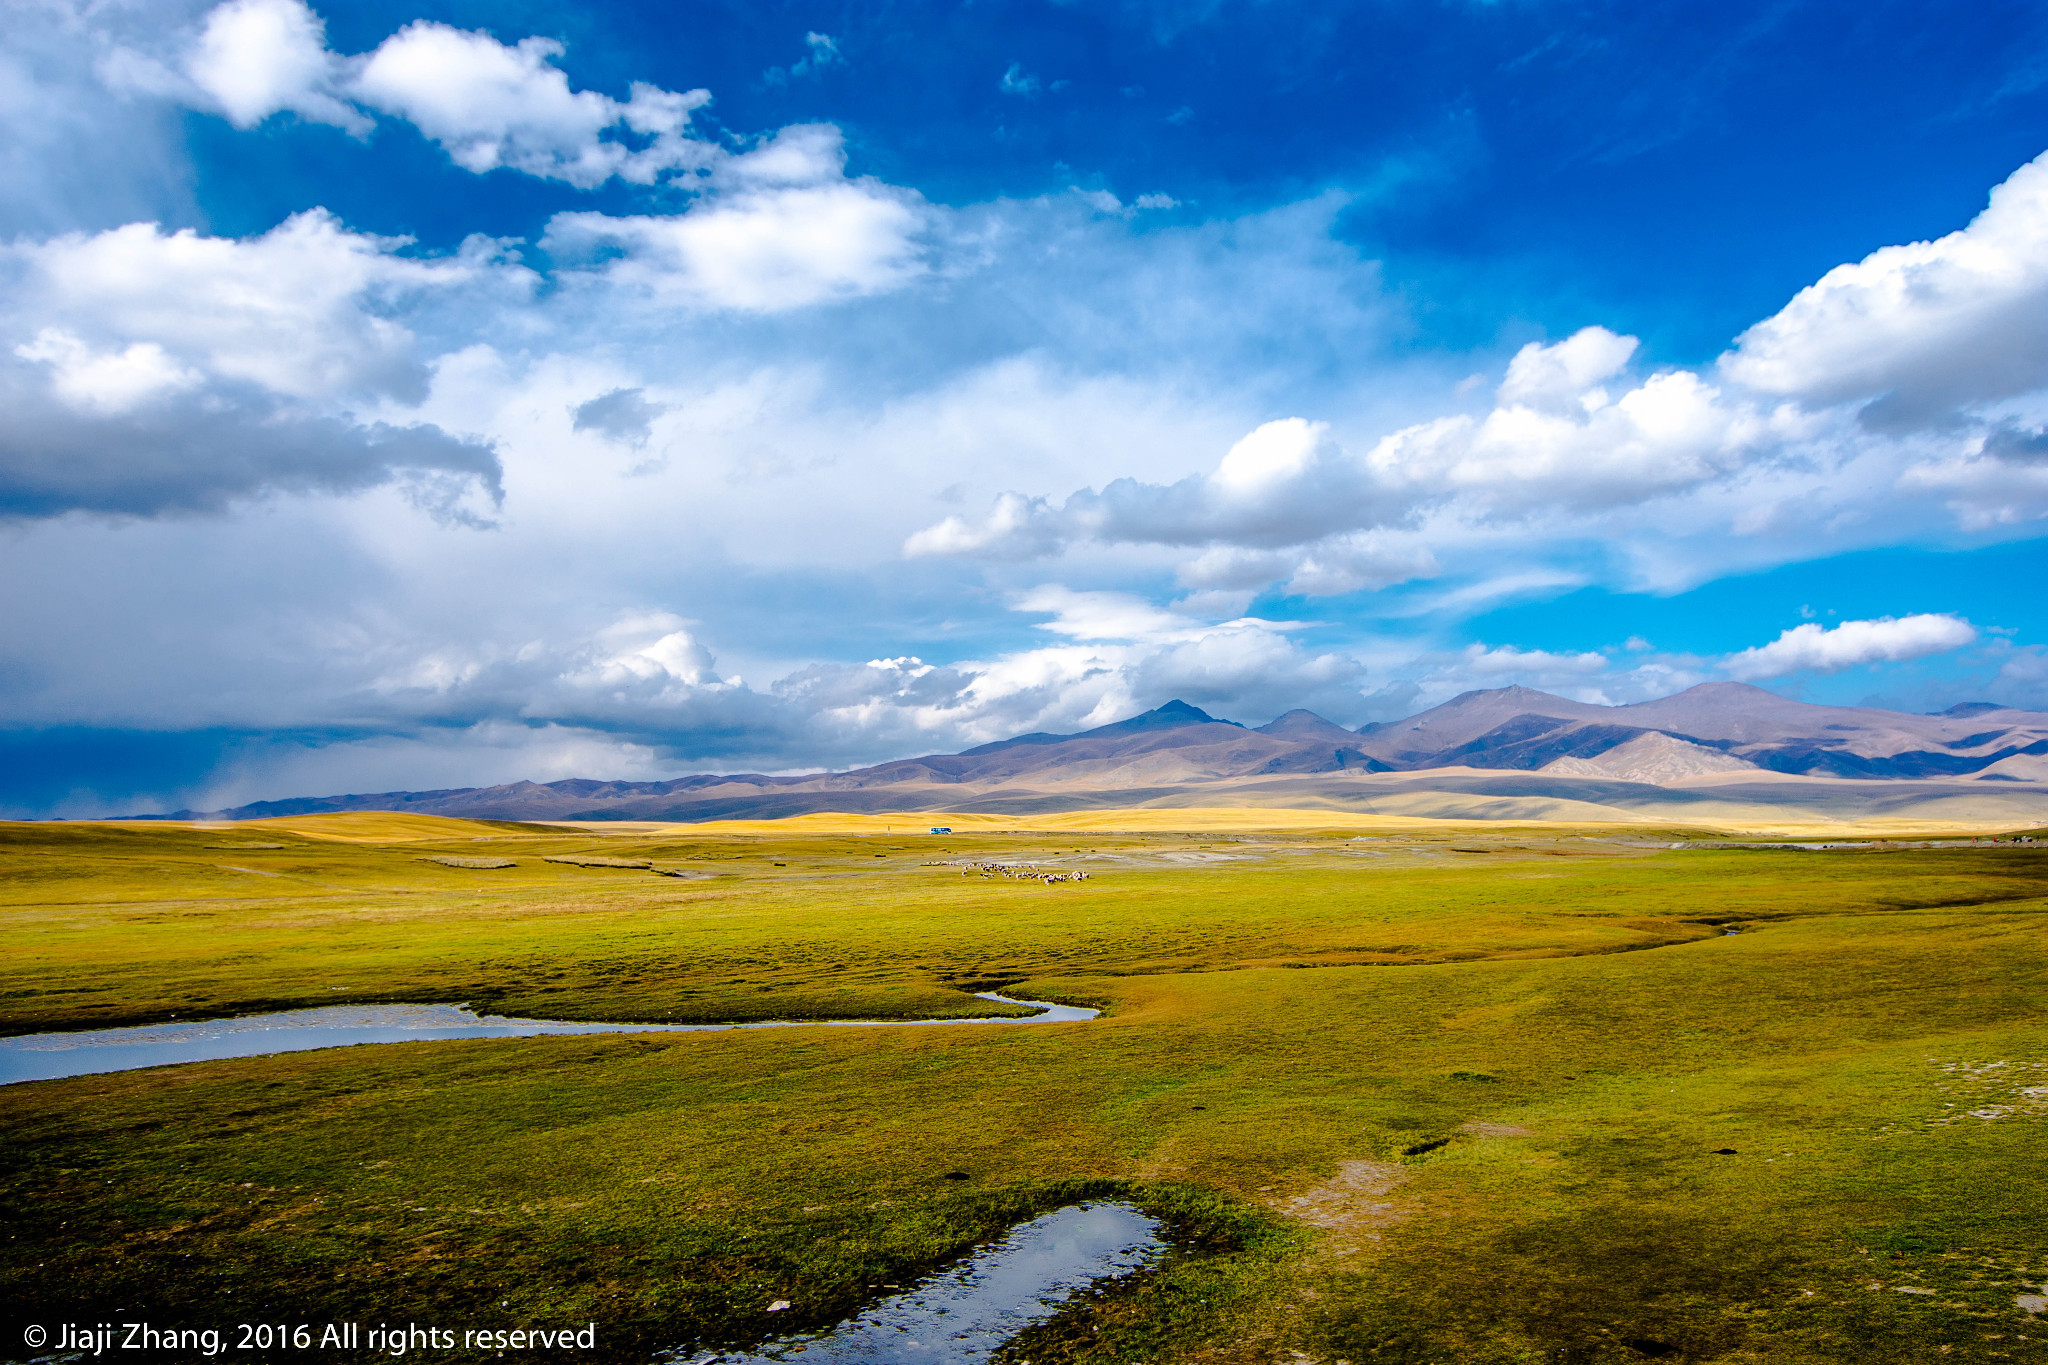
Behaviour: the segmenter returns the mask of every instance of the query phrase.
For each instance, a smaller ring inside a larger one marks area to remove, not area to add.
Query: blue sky
[[[1812,700],[1930,709],[1981,698],[2048,709],[2048,626],[2039,603],[2048,481],[2048,86],[2048,17],[2035,5],[1402,3],[898,4],[141,3],[23,0],[0,58],[0,556],[10,589],[0,641],[0,813],[89,815],[346,790],[844,765],[1113,720],[1176,695],[1253,724],[1299,704],[1354,725],[1510,681],[1617,704],[1732,677]]]

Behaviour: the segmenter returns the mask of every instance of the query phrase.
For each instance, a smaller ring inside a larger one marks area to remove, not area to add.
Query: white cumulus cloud
[[[1593,515],[1698,488],[1738,473],[1762,454],[1805,434],[1812,420],[1787,410],[1762,411],[1684,369],[1654,374],[1612,396],[1602,384],[1624,371],[1637,340],[1590,327],[1559,343],[1527,345],[1512,359],[1493,408],[1483,416],[1459,414],[1401,428],[1358,455],[1341,447],[1325,423],[1292,416],[1263,424],[1230,447],[1213,472],[1164,485],[1124,479],[1073,493],[1063,503],[1006,492],[979,521],[954,515],[908,538],[906,554],[1028,558],[1085,542],[1198,548],[1179,570],[1182,581],[1204,587],[1249,587],[1285,580],[1293,591],[1316,594],[1349,592],[1433,574],[1437,564],[1430,547],[1403,539],[1405,529],[1434,514],[1475,522]]]
[[[1785,630],[1772,642],[1728,656],[1721,664],[1728,676],[1744,681],[1777,677],[1804,670],[1831,673],[1868,663],[1908,661],[1956,649],[1974,642],[1978,632],[1968,621],[1954,615],[1925,613],[1902,617],[1844,621],[1831,629],[1812,622]]]
[[[1744,332],[1719,364],[1724,375],[1753,389],[1822,405],[1886,396],[1886,415],[1896,421],[1925,420],[1957,406],[2028,392],[2048,382],[2048,156],[2026,164],[1992,192],[1988,207],[1966,227],[1935,240],[1885,247],[1856,262],[1837,266],[1793,298],[1779,313]]]
[[[631,613],[595,635],[587,664],[567,676],[573,681],[596,687],[639,682],[696,687],[731,685],[717,673],[715,659],[687,628],[688,623],[670,612]]]
[[[399,255],[405,240],[351,232],[325,210],[310,210],[253,239],[209,237],[188,229],[168,233],[150,222],[0,247],[0,266],[10,267],[17,282],[0,322],[32,337],[16,353],[53,365],[57,390],[98,406],[125,406],[154,390],[189,386],[193,374],[254,384],[290,398],[312,398],[367,391],[418,395],[425,382],[411,332],[396,316],[398,302],[406,296],[471,280],[487,268],[476,255],[427,262]]]
[[[1225,454],[1214,475],[1214,483],[1221,489],[1240,496],[1253,496],[1301,476],[1317,463],[1329,425],[1297,418],[1267,422],[1234,444]]]
[[[1012,493],[1001,495],[988,515],[977,522],[954,516],[910,537],[904,548],[910,555],[969,554],[1014,558],[1048,552],[1064,544],[1089,541],[1199,547],[1233,546],[1271,550],[1304,545],[1354,526],[1372,526],[1402,516],[1405,500],[1378,487],[1364,467],[1329,439],[1327,425],[1288,417],[1261,425],[1229,448],[1212,474],[1192,476],[1165,486],[1125,478],[1071,495],[1062,506]],[[1191,581],[1199,582],[1230,570],[1194,570]]]
[[[372,122],[336,93],[346,78],[346,64],[326,47],[324,21],[300,0],[231,0],[210,12],[185,61],[185,71],[196,86],[212,98],[232,123],[244,129],[256,125],[272,114],[289,110],[310,121],[332,124],[358,134],[367,132]]]
[[[1483,417],[1453,416],[1405,428],[1381,439],[1365,458],[1378,480],[1422,498],[1456,497],[1485,512],[1517,512],[1545,506],[1576,510],[1622,506],[1698,486],[1739,470],[1785,423],[1783,416],[1759,412],[1688,370],[1657,373],[1612,398],[1599,381],[1615,377],[1635,349],[1636,340],[1590,327],[1555,345],[1526,347],[1513,359],[1494,408]]]
[[[485,34],[417,20],[390,37],[361,62],[348,89],[362,104],[409,120],[462,167],[480,174],[502,167],[590,189],[615,175],[633,183],[652,184],[664,171],[705,168],[721,154],[716,145],[685,136],[691,112],[710,100],[708,91],[674,92],[635,82],[625,103],[589,90],[571,90],[566,73],[552,63],[565,52],[559,41],[531,36],[510,47]],[[620,127],[653,139],[637,149],[603,134]]]
[[[763,314],[880,293],[901,287],[929,270],[925,237],[932,225],[933,213],[918,195],[868,178],[847,179],[839,131],[826,125],[787,128],[771,142],[718,168],[717,180],[727,188],[678,214],[613,216],[592,212],[566,212],[551,219],[543,245],[572,261],[612,253],[586,269],[610,283],[664,302]]]
[[[1540,407],[1602,406],[1607,396],[1595,386],[1621,372],[1638,349],[1638,338],[1619,335],[1599,326],[1589,326],[1556,344],[1529,343],[1521,348],[1511,361],[1497,397],[1504,406]]]
[[[555,39],[533,36],[508,45],[490,35],[424,19],[409,23],[367,53],[350,56],[327,48],[324,20],[302,0],[229,0],[210,11],[182,57],[186,86],[154,59],[118,46],[102,64],[103,77],[124,91],[157,93],[218,110],[243,129],[284,111],[366,136],[377,113],[406,120],[443,148],[456,164],[479,175],[502,167],[591,189],[614,177],[648,185],[674,172],[701,172],[729,155],[718,143],[690,136],[690,116],[712,98],[707,90],[677,92],[635,81],[623,102],[596,91],[573,89],[557,61],[566,51]]]

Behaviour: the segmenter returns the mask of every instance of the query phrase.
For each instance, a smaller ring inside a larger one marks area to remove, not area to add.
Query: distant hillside
[[[1395,768],[1413,770],[1458,765],[1485,768],[1539,769],[1563,758],[1589,760],[1654,731],[1759,768],[1789,774],[1869,779],[1934,779],[1973,776],[2021,780],[2048,780],[2048,715],[1971,703],[1931,716],[1867,708],[1824,707],[1793,701],[1742,683],[1708,683],[1659,700],[1612,707],[1578,703],[1521,687],[1470,692],[1406,720],[1363,727],[1359,740],[1366,752]]]
[[[1073,735],[1029,734],[955,753],[900,760],[848,772],[789,776],[700,774],[652,784],[581,779],[466,789],[346,795],[262,802],[203,815],[236,820],[337,811],[385,810],[483,819],[692,821],[783,816],[818,811],[979,810],[1024,812],[1156,804],[1356,804],[1382,793],[1420,789],[1396,774],[1441,774],[1430,788],[1627,804],[1625,788],[1739,782],[1748,773],[1765,786],[1786,776],[1879,783],[2039,783],[2048,794],[2048,715],[1973,703],[1936,715],[1807,705],[1743,684],[1712,683],[1652,702],[1613,707],[1580,703],[1519,687],[1470,692],[1407,719],[1348,730],[1301,709],[1252,730],[1177,700],[1133,718]]]

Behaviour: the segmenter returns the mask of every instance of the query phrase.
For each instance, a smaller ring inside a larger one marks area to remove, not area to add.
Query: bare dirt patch
[[[514,859],[460,855],[436,855],[422,857],[417,860],[454,868],[473,869],[501,869],[517,866]]]
[[[1275,1208],[1288,1216],[1335,1234],[1340,1241],[1351,1244],[1379,1239],[1379,1230],[1405,1219],[1412,1210],[1404,1203],[1389,1197],[1407,1177],[1408,1172],[1398,1164],[1369,1160],[1341,1161],[1333,1178],[1296,1196],[1276,1202]]]

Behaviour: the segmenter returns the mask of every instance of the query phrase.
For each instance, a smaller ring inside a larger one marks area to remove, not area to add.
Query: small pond
[[[1130,1205],[1110,1200],[1068,1206],[1020,1225],[961,1264],[881,1302],[827,1331],[783,1337],[751,1352],[714,1352],[688,1347],[657,1357],[665,1365],[767,1365],[771,1362],[799,1362],[803,1365],[979,1365],[1024,1328],[1052,1317],[1070,1296],[1098,1281],[1126,1275],[1156,1263],[1166,1250],[1157,1221]]]
[[[452,1039],[613,1033],[696,1032],[798,1027],[912,1027],[1037,1024],[1091,1020],[1100,1013],[1094,1009],[1018,1000],[985,991],[979,998],[1040,1010],[1029,1017],[1001,1019],[771,1021],[739,1024],[610,1024],[522,1019],[480,1015],[457,1005],[336,1005],[233,1018],[121,1028],[35,1034],[0,1039],[0,1085],[191,1062],[363,1044]]]

